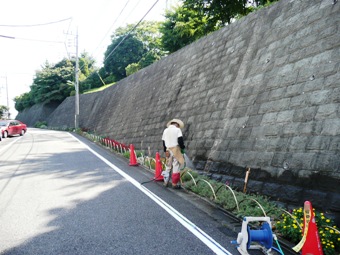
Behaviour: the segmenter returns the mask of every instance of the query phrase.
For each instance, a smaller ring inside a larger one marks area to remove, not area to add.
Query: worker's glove
[[[185,149],[181,149],[181,153],[184,154],[185,154]]]

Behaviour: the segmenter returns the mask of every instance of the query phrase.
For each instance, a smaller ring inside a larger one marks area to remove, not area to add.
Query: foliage
[[[113,85],[115,84],[113,83],[109,84],[108,84],[104,86],[98,88],[94,88],[86,91],[82,94],[88,94],[93,93],[104,90],[107,88],[112,86]]]
[[[125,69],[126,69],[126,75],[128,76],[140,70],[141,68],[139,64],[137,63],[131,63],[133,64],[129,64]]]
[[[143,43],[135,37],[131,35],[123,36],[118,37],[113,40],[111,45],[109,45],[105,53],[104,66],[106,73],[105,77],[111,75],[113,75],[116,79],[116,81],[120,80],[125,77],[126,77],[126,73],[125,69],[129,64],[138,62],[142,57],[145,53],[145,49],[143,47]]]
[[[264,216],[264,213],[270,213],[272,217],[276,218],[280,216],[280,211],[277,207],[275,203],[271,202],[268,198],[263,196],[252,194],[245,194],[232,189],[232,191],[223,184],[219,182],[212,180],[207,177],[200,176],[191,171],[188,172],[193,176],[194,176],[195,182],[190,177],[188,180],[188,175],[184,173],[182,180],[185,184],[186,188],[202,196],[210,199],[223,208],[233,213],[237,216],[241,218],[251,215],[254,216]],[[200,180],[203,180],[209,182],[215,192],[216,198],[213,196],[213,192],[210,186],[205,182]],[[262,208],[258,205],[260,204]]]
[[[198,11],[194,9],[191,9],[180,6],[176,7],[173,7],[173,9],[166,12],[165,16],[166,20],[162,24],[160,28],[162,35],[162,46],[165,51],[172,53],[189,44],[200,38],[208,33],[207,26],[207,18]]]
[[[339,254],[340,250],[340,233],[335,225],[333,220],[326,217],[324,213],[318,212],[313,208],[317,226],[318,226],[319,235],[322,243],[323,251],[325,255],[332,255]],[[284,213],[281,214],[281,219],[276,222],[276,228],[283,237],[293,242],[293,243],[297,243],[301,240],[302,236],[302,231],[304,219],[304,215],[303,208],[292,209],[291,215]]]
[[[7,106],[1,105],[0,106],[0,117],[1,119],[4,114],[5,116],[5,112],[6,114],[9,110],[9,108]]]
[[[104,68],[105,72],[102,77],[111,77],[111,82],[119,80],[149,65],[158,60],[165,55],[161,49],[161,45],[159,28],[160,22],[144,21],[139,24],[129,24],[125,27],[121,27],[115,30],[114,34],[112,36],[112,43],[108,47],[105,53]]]
[[[251,1],[245,0],[183,0],[183,6],[188,9],[197,11],[202,17],[206,17],[207,21],[207,28],[209,31],[213,31],[217,28],[219,28],[231,23],[233,19],[239,15],[243,16],[255,9],[253,8],[265,4],[269,2],[274,2],[278,0],[255,0]]]
[[[45,121],[39,121],[35,123],[34,127],[37,128],[46,128],[47,126],[47,122]]]
[[[52,66],[47,63],[44,68],[36,73],[36,77],[34,78],[33,83],[30,87],[31,89],[30,93],[31,93],[35,104],[43,103],[56,102],[62,102],[65,98],[69,96],[71,91],[74,90],[74,85],[67,82],[73,80],[74,72],[74,68],[72,62],[66,59],[65,59],[60,62],[53,66]]]
[[[18,96],[14,99],[15,103],[15,109],[20,112],[29,107],[33,106],[34,104],[54,102],[60,103],[74,91],[75,69],[75,63],[76,59],[64,59],[54,65],[46,62],[42,68],[42,70],[37,71],[33,83],[30,87],[30,91]],[[79,67],[80,71],[79,76],[79,81],[83,80],[93,69],[94,61],[87,53],[83,53],[79,59]]]

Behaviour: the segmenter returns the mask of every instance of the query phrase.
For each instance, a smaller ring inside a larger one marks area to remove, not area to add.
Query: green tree
[[[162,50],[161,35],[159,28],[162,23],[153,21],[144,21],[138,24],[129,24],[124,27],[117,28],[112,36],[112,43],[108,48],[105,54],[104,67],[106,73],[104,76],[104,81],[117,81],[153,63],[161,58],[166,53]],[[131,63],[133,67],[132,69],[128,67]]]
[[[70,91],[74,90],[74,86],[70,85],[68,81],[74,80],[74,67],[72,62],[68,59],[64,59],[53,66],[46,64],[41,71],[38,71],[32,85],[30,86],[32,95],[35,104],[42,103],[56,102],[61,103],[66,97],[70,96]]]
[[[253,11],[255,7],[278,1],[279,0],[183,0],[183,6],[188,9],[197,11],[201,15],[207,18],[207,27],[209,31],[213,31],[217,28],[223,27],[227,24],[231,23],[234,18],[247,15],[249,12]]]
[[[120,80],[126,76],[126,72],[125,68],[130,64],[138,62],[146,52],[143,46],[142,42],[132,35],[122,35],[115,38],[112,42],[108,47],[105,53],[104,66],[106,73],[105,77],[111,76],[116,81]]]
[[[74,91],[75,69],[76,60],[74,57],[70,60],[66,58],[53,65],[47,62],[43,65],[42,70],[37,71],[33,83],[30,87],[30,91],[19,96],[14,99],[15,103],[15,109],[20,112],[27,108],[39,103],[44,103],[55,102],[60,103]],[[80,82],[85,79],[94,69],[95,60],[85,52],[81,54],[79,61],[79,80]]]
[[[32,97],[32,93],[31,92],[27,92],[22,94],[21,95],[14,98],[15,105],[15,109],[19,112],[21,112],[26,108],[28,108],[34,105],[34,101]]]
[[[167,11],[165,15],[166,19],[162,24],[160,28],[162,35],[161,41],[162,41],[163,50],[167,51],[171,53],[176,51],[200,38],[211,31],[207,28],[207,17],[202,14],[202,13],[195,9],[191,9],[181,6],[176,6],[171,10]]]
[[[1,118],[6,114],[8,113],[9,109],[9,107],[2,105],[0,105],[0,118]]]

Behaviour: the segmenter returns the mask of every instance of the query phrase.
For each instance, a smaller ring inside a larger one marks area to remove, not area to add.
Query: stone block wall
[[[321,203],[315,206],[339,211],[340,189],[340,77],[339,67],[340,59],[339,3],[334,4],[333,0],[282,0],[268,8],[264,8],[178,51],[101,92],[80,96],[80,126],[127,144],[133,143],[137,150],[151,148],[152,153],[162,150],[161,136],[167,122],[173,118],[181,118],[186,125],[183,131],[188,154],[194,162],[198,170],[214,178],[232,183],[236,187],[242,187],[246,167],[251,167],[251,172],[248,190],[268,195],[275,199],[301,205],[307,198]],[[50,126],[74,126],[74,97],[66,99],[50,116],[48,122]]]

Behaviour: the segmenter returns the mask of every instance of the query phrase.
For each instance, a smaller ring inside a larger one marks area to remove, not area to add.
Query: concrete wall
[[[16,119],[21,121],[25,123],[27,125],[31,127],[34,127],[36,123],[42,121],[46,121],[47,119],[50,115],[59,105],[58,103],[49,103],[47,104],[39,104],[35,105],[30,108],[27,108],[23,111],[18,113],[16,117]]]
[[[188,153],[198,169],[216,179],[228,182],[237,187],[242,187],[246,167],[251,167],[251,172],[248,190],[268,195],[274,199],[299,205],[309,198],[316,206],[340,212],[340,152],[340,85],[339,62],[340,56],[339,3],[333,5],[333,0],[282,0],[268,8],[262,9],[182,49],[101,92],[80,96],[80,126],[128,144],[133,143],[137,149],[146,149],[150,146],[153,153],[162,150],[161,136],[167,122],[172,118],[180,118],[185,122],[184,134]],[[74,98],[70,96],[49,116],[49,126],[74,126]]]

